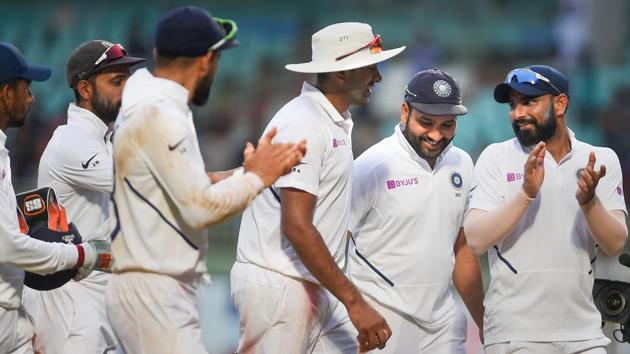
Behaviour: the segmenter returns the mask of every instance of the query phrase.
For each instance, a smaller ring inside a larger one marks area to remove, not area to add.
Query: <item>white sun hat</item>
[[[306,63],[290,64],[285,66],[287,70],[303,73],[318,73],[335,72],[360,68],[381,62],[391,58],[402,52],[406,48],[405,46],[389,50],[382,50],[380,35],[374,36],[371,26],[367,24],[354,22],[331,24],[312,35],[312,61]]]

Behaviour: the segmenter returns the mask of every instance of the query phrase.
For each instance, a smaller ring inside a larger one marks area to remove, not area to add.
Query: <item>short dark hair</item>
[[[16,89],[18,84],[20,80],[23,80],[27,82],[27,83],[31,81],[29,80],[23,79],[19,77],[18,78],[14,78],[10,80],[0,83],[0,86],[5,85],[9,85],[12,89]]]

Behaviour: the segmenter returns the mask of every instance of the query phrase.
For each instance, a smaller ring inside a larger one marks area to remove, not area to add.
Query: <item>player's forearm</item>
[[[594,240],[597,243],[604,253],[610,256],[614,256],[620,253],[624,246],[628,236],[628,231],[625,222],[625,214],[621,211],[611,212],[604,207],[599,199],[596,195],[591,201],[580,207],[583,213]]]
[[[236,168],[231,170],[225,171],[207,172],[207,174],[211,181],[211,183],[215,184],[233,175],[235,171],[242,170],[242,167],[238,168]]]
[[[339,300],[347,307],[364,300],[357,289],[343,273],[334,260],[316,228],[312,224],[301,226],[289,226],[283,228],[283,233],[291,243],[296,252],[305,266],[314,277]]]
[[[188,218],[192,221],[191,225],[200,228],[204,228],[220,222],[240,211],[246,208],[249,204],[264,188],[262,180],[256,175],[252,173],[246,173],[239,176],[234,175],[215,184],[200,192],[202,197],[197,200],[199,201],[191,206],[196,210],[191,210]]]
[[[10,264],[21,269],[42,275],[49,274],[62,270],[73,268],[77,264],[78,254],[76,246],[59,243],[50,243],[38,240],[22,234],[11,234],[4,229],[0,229],[3,241],[0,250],[0,263],[6,264]]]
[[[481,272],[478,257],[469,246],[464,245],[455,253],[455,265],[453,273],[453,282],[475,322],[479,328],[483,328],[483,321],[484,307],[483,303],[484,295]]]
[[[473,209],[469,211],[465,221],[466,238],[469,245],[478,256],[487,251],[490,247],[504,239],[515,227],[530,206],[534,199],[528,198],[522,190],[518,194],[518,195],[503,205],[491,211],[486,211],[477,209]]]

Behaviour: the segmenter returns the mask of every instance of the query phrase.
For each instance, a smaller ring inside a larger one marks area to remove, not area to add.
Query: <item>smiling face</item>
[[[437,158],[446,148],[454,138],[456,130],[456,121],[457,117],[453,115],[441,116],[428,115],[410,107],[409,103],[405,102],[402,104],[401,119],[401,128],[404,128],[403,133],[406,139],[419,156],[426,160],[432,168]]]
[[[554,138],[558,127],[558,123],[556,117],[556,111],[554,105],[554,96],[549,94],[535,97],[526,96],[513,89],[510,94],[510,110],[509,115],[513,129],[517,138],[522,145],[527,146],[532,146],[541,141],[547,142]]]

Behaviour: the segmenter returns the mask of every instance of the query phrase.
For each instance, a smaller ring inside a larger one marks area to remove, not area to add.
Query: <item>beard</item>
[[[426,160],[433,160],[437,158],[446,148],[454,138],[454,136],[449,139],[445,138],[440,139],[437,143],[437,149],[433,150],[429,150],[422,146],[422,141],[428,141],[426,142],[432,141],[426,136],[416,136],[412,134],[409,128],[409,123],[411,118],[408,116],[406,125],[404,130],[402,133],[413,149],[420,157]]]
[[[110,101],[105,98],[99,94],[96,90],[96,86],[94,84],[94,96],[91,101],[92,109],[94,114],[98,117],[107,125],[114,121],[118,115],[121,105],[121,101]]]
[[[210,72],[198,82],[194,90],[193,96],[191,100],[191,103],[196,106],[202,106],[206,104],[209,98],[210,93],[213,80],[213,76],[211,72]]]
[[[27,117],[32,107],[32,105],[28,105],[25,109],[18,112],[9,112],[8,122],[7,127],[20,127],[24,126]]]
[[[512,123],[512,127],[519,142],[524,146],[529,147],[534,145],[541,141],[547,142],[555,136],[557,125],[555,110],[551,104],[546,114],[542,123],[540,125],[534,118],[530,117],[525,118],[513,121]],[[520,129],[519,124],[523,123],[533,124],[533,129]]]

